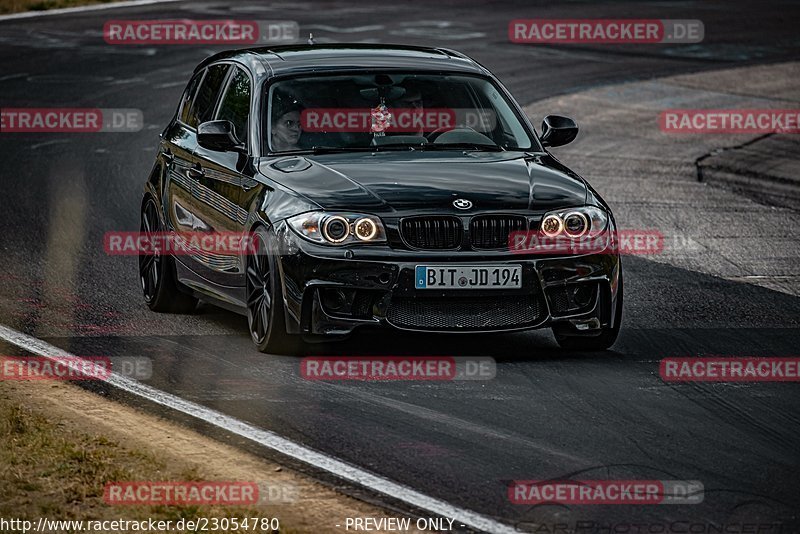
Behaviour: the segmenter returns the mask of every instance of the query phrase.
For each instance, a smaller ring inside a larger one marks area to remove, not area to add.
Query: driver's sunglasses
[[[299,128],[301,124],[300,121],[290,120],[286,120],[282,123],[288,128],[297,127]]]

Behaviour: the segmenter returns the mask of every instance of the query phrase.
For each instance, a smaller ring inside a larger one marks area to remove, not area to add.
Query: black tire
[[[197,299],[179,289],[179,284],[176,279],[174,257],[156,252],[152,254],[139,254],[139,277],[145,301],[150,309],[157,312],[176,313],[191,313],[197,305]],[[163,227],[158,216],[158,208],[153,198],[149,196],[143,204],[141,212],[141,232],[147,234],[163,232]]]
[[[562,349],[580,351],[602,351],[611,347],[615,342],[618,336],[622,322],[623,304],[623,278],[622,273],[620,270],[619,285],[616,303],[615,322],[612,326],[603,328],[600,334],[595,336],[583,336],[567,335],[560,333],[558,328],[554,326],[553,331],[556,341]]]
[[[254,252],[246,257],[246,295],[248,327],[252,340],[260,352],[266,353],[291,355],[299,352],[303,346],[300,336],[287,333],[285,321],[283,298],[274,251],[270,246],[272,242],[265,227],[259,227],[253,231]]]

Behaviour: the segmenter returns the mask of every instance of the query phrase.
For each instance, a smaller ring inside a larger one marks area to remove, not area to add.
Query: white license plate
[[[518,289],[522,287],[521,274],[521,265],[494,265],[472,266],[444,265],[416,265],[415,270],[415,289]]]

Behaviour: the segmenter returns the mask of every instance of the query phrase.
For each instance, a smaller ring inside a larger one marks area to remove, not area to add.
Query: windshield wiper
[[[370,151],[370,147],[347,147],[325,146],[314,146],[309,150],[314,154],[338,153],[355,152],[359,152]]]
[[[469,150],[495,152],[501,152],[507,150],[503,147],[498,145],[475,143],[430,143],[432,144],[421,145],[420,150]]]
[[[384,148],[393,149],[409,150],[413,151],[420,147],[426,146],[426,143],[420,143],[416,144],[410,143],[384,143],[386,144],[375,145],[370,148],[379,150]]]
[[[475,143],[422,143],[418,144],[400,143],[389,143],[380,145],[368,146],[345,147],[325,146],[315,146],[309,149],[300,149],[275,153],[270,155],[279,156],[299,155],[308,154],[326,154],[356,152],[378,152],[383,150],[392,151],[413,151],[418,150],[422,151],[433,150],[464,150],[494,152],[500,152],[508,150],[498,145]]]
[[[291,150],[271,153],[268,155],[275,157],[280,157],[296,155],[321,154],[334,153],[369,151],[369,148],[359,147],[338,147],[316,146],[311,148]]]
[[[401,144],[393,144],[373,146],[342,147],[328,146],[317,146],[307,149],[300,149],[275,153],[271,155],[278,156],[296,155],[309,154],[328,154],[337,153],[360,152],[374,152],[384,150],[413,150],[415,145]]]

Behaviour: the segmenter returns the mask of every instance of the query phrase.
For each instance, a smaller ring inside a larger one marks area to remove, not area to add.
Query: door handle
[[[166,150],[162,152],[162,156],[166,163],[168,164],[172,164],[174,160],[174,156],[170,150],[166,148]]]
[[[250,178],[244,177],[246,178],[243,178],[241,183],[241,187],[244,191],[248,191],[256,186],[260,183]]]
[[[187,174],[189,178],[198,179],[202,178],[205,174],[200,165],[196,165],[187,170]]]

